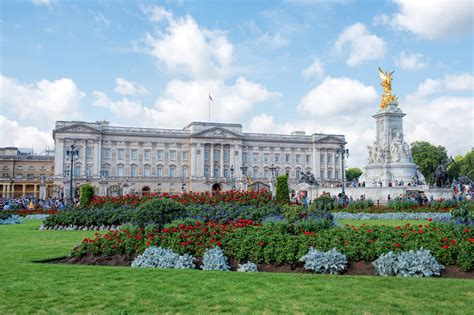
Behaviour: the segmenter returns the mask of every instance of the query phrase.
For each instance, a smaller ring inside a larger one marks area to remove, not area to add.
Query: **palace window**
[[[175,161],[176,159],[176,152],[175,150],[171,150],[170,152],[169,150],[169,160],[171,161]]]
[[[74,176],[80,176],[81,174],[81,167],[80,165],[76,165],[74,171]]]
[[[87,158],[91,158],[93,154],[93,152],[92,148],[87,148],[86,152],[86,156]]]
[[[339,179],[339,172],[337,169],[335,172],[335,178],[338,179]]]
[[[123,177],[124,175],[124,166],[122,165],[118,165],[117,170],[117,176],[119,177]]]
[[[219,171],[218,166],[215,166],[214,168],[213,177],[219,177]]]
[[[132,165],[131,167],[131,171],[130,176],[132,177],[136,177],[137,175],[137,167],[136,165]]]
[[[296,154],[295,159],[296,159],[296,163],[300,163],[300,154]]]
[[[188,168],[186,166],[182,166],[181,169],[181,177],[186,178],[188,177]]]
[[[176,173],[175,175],[175,166],[170,166],[169,169],[169,177],[173,177],[171,178],[175,177]]]
[[[326,155],[322,154],[320,156],[320,165],[324,165],[325,156]]]
[[[131,149],[131,160],[137,160],[138,158],[138,149]]]
[[[144,177],[149,177],[150,175],[150,167],[149,165],[145,165],[144,168],[144,174],[143,172]]]
[[[157,159],[158,161],[162,161],[164,156],[164,151],[162,150],[157,150]]]
[[[146,160],[150,160],[151,156],[151,150],[147,149],[145,149],[144,152],[144,159]]]
[[[125,152],[125,150],[123,149],[119,149],[117,150],[118,160],[124,160]]]
[[[253,169],[253,178],[258,178],[258,169],[259,168],[255,167]]]
[[[205,148],[204,153],[204,159],[205,161],[209,161],[209,155],[210,151],[209,148]]]
[[[266,153],[264,155],[264,162],[267,163],[269,162],[269,155],[270,154]]]
[[[247,163],[247,152],[242,152],[242,161],[243,163]]]
[[[255,153],[254,151],[253,156],[253,162],[256,163],[258,162],[258,153]]]
[[[206,166],[204,168],[204,176],[205,178],[209,178],[209,168],[210,167]]]
[[[92,165],[90,164],[88,164],[86,168],[86,175],[87,177],[91,177],[92,175]]]
[[[188,159],[188,152],[186,151],[182,151],[181,154],[181,160],[183,161],[187,161]]]
[[[285,154],[285,163],[289,163],[290,161],[290,154]]]
[[[274,161],[275,163],[279,163],[280,154],[278,153],[276,153],[274,157]]]
[[[163,171],[162,166],[157,166],[157,177],[163,177]]]
[[[111,149],[109,148],[105,148],[104,147],[103,154],[104,159],[110,159],[110,155]],[[89,147],[87,150],[89,151]],[[89,154],[88,157],[90,157]]]
[[[308,165],[311,161],[311,156],[310,155],[306,155],[306,162]]]
[[[225,148],[224,149],[224,161],[228,161],[229,159],[229,150]]]

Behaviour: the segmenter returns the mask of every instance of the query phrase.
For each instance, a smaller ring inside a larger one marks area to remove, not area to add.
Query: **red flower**
[[[373,231],[370,229],[366,231],[368,232],[366,233],[370,233],[369,234]]]
[[[306,231],[305,230],[304,235],[308,236],[306,235],[310,235],[310,231]]]
[[[395,243],[394,246],[395,247],[399,247],[402,246],[398,243]]]
[[[149,242],[146,242],[146,245],[149,246],[151,245],[151,242],[147,241]]]
[[[404,236],[407,237],[409,236],[409,233],[404,233]]]
[[[370,239],[369,241],[371,244],[374,243],[374,240]]]
[[[435,231],[439,230],[435,227],[432,229]]]
[[[258,243],[260,246],[263,246],[265,243],[261,241]]]
[[[423,230],[421,228],[419,231],[419,234],[423,234]]]
[[[453,238],[450,242],[453,247],[456,243],[456,240],[454,239]]]
[[[469,231],[469,228],[464,228],[463,232],[464,231],[466,233],[470,232]]]
[[[449,239],[445,237],[444,239],[443,237],[443,242],[447,242],[448,240]]]
[[[448,247],[448,245],[441,246],[445,249],[449,248]]]
[[[430,218],[426,219],[430,222],[432,221],[432,218]]]
[[[469,237],[468,240],[469,243],[474,243],[474,238]]]
[[[401,226],[397,226],[394,228],[399,229],[401,228]]]
[[[216,244],[217,246],[221,246],[221,242],[219,241],[217,241]]]

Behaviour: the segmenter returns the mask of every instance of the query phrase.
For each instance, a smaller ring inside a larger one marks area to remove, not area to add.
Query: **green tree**
[[[80,206],[83,207],[87,207],[90,201],[94,195],[94,188],[92,185],[88,184],[85,184],[80,187]]]
[[[469,152],[463,157],[460,168],[460,175],[469,177],[472,180],[474,180],[474,150],[472,150]]]
[[[460,176],[461,172],[461,167],[463,163],[463,157],[462,155],[458,155],[451,161],[447,168],[448,176],[448,177],[451,182],[453,179],[457,179]]]
[[[276,197],[275,195],[276,201],[280,204],[289,204],[290,201],[289,196],[288,179],[288,175],[281,175],[277,177],[276,190]]]
[[[426,181],[429,183],[434,183],[435,172],[438,166],[443,163],[447,163],[448,159],[447,153],[445,147],[440,145],[436,146],[428,142],[424,141],[417,141],[413,143],[412,142],[411,147],[412,155],[414,162],[418,167],[420,171],[425,177]]]
[[[350,182],[351,181],[355,179],[358,179],[362,174],[362,170],[359,168],[350,168],[346,170],[345,174],[346,176],[346,180]]]

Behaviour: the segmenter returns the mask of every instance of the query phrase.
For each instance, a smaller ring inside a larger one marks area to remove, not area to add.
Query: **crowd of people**
[[[29,196],[25,197],[9,198],[0,198],[0,209],[5,210],[59,210],[64,208],[66,203],[65,199],[59,198],[53,198],[41,199]]]

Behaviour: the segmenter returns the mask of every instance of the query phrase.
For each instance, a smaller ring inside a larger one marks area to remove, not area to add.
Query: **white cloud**
[[[73,80],[66,78],[53,81],[43,80],[39,81],[32,85],[24,85],[19,83],[14,79],[1,75],[0,80],[0,102],[7,117],[14,117],[24,125],[32,125],[37,127],[41,130],[51,130],[56,120],[77,120],[83,117],[80,111],[80,103],[85,94],[78,90]]]
[[[374,87],[365,85],[359,81],[343,77],[341,78],[332,78],[328,76],[321,83],[306,94],[298,105],[298,111],[315,115],[322,115],[326,116],[351,113],[359,111],[361,107],[367,107],[377,101],[377,94]]]
[[[262,44],[272,49],[278,49],[287,46],[288,42],[288,40],[283,37],[280,33],[281,32],[277,32],[273,35],[270,35],[270,34],[266,32],[261,35],[256,41],[258,44]]]
[[[412,70],[424,68],[426,67],[426,63],[423,62],[423,54],[419,53],[413,53],[411,54],[404,51],[402,51],[399,57],[395,59],[395,63],[401,68],[405,70]]]
[[[131,82],[119,77],[118,76],[115,80],[116,84],[114,91],[119,94],[124,95],[143,95],[148,94],[148,93],[147,89],[142,86],[137,85],[135,82]]]
[[[110,24],[110,21],[101,13],[100,12],[95,16],[95,20],[97,23],[101,23],[107,26],[111,25]]]
[[[179,17],[175,18],[171,12],[157,6],[145,7],[144,12],[149,15],[150,20],[157,23],[166,20],[167,24],[167,28],[165,32],[159,29],[155,34],[146,33],[145,42],[147,52],[158,59],[159,63],[164,64],[170,71],[184,74],[194,78],[206,79],[224,77],[228,74],[232,59],[233,47],[227,38],[226,33],[220,30],[210,30],[200,27],[191,16]]]
[[[46,6],[50,6],[51,2],[50,0],[32,0],[32,3],[37,6],[42,6],[40,5]]]
[[[325,74],[323,66],[319,58],[317,57],[316,56],[312,64],[307,68],[303,70],[303,75],[306,77],[321,77]]]
[[[420,84],[415,92],[407,96],[407,97],[412,99],[417,98],[428,96],[439,93],[452,92],[474,91],[474,75],[467,73],[458,74],[446,75],[444,78],[436,80],[434,79],[427,79]]]
[[[450,38],[465,33],[472,32],[473,28],[474,12],[472,0],[457,0],[453,1],[441,0],[426,0],[422,1],[404,0],[394,0],[400,11],[390,17],[386,16],[381,16],[377,18],[379,22],[390,25],[396,28],[409,31],[423,38],[431,40],[445,38]]]
[[[222,80],[211,80],[191,81],[173,80],[168,83],[161,97],[157,99],[153,107],[144,106],[139,102],[133,101],[126,98],[116,101],[110,100],[105,93],[96,91],[92,94],[97,98],[92,105],[107,108],[114,114],[116,123],[149,127],[156,126],[175,128],[179,128],[192,121],[208,121],[208,95],[210,91],[215,102],[211,102],[211,120],[222,122],[241,122],[244,116],[253,110],[255,105],[279,97],[278,93],[268,91],[264,86],[241,77],[237,79],[233,85],[226,85]]]
[[[347,47],[349,47],[349,56],[345,63],[352,67],[358,65],[368,60],[373,60],[382,58],[385,54],[386,50],[386,46],[385,42],[382,38],[370,33],[364,24],[360,23],[355,23],[342,31],[339,35],[334,45],[337,52],[341,53]]]
[[[0,114],[0,130],[2,131],[0,135],[0,147],[11,146],[33,148],[36,153],[41,153],[47,147],[51,147],[53,144],[53,140],[50,132],[41,131],[37,128],[32,126],[22,126],[16,121],[11,121],[6,117]]]

